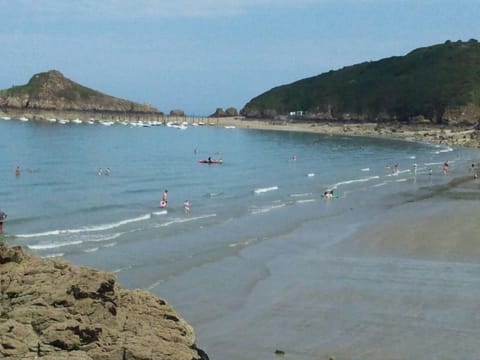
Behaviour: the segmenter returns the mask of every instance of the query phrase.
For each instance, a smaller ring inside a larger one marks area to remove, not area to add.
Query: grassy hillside
[[[245,116],[275,114],[287,114],[292,111],[304,110],[312,117],[322,118],[330,114],[333,119],[344,118],[347,113],[358,118],[374,120],[380,118],[407,120],[420,115],[435,121],[441,121],[447,109],[456,108],[469,105],[480,107],[480,45],[475,39],[467,42],[447,42],[443,44],[417,49],[404,56],[393,57],[371,62],[366,62],[298,81],[290,84],[277,87],[251,100],[242,111]]]

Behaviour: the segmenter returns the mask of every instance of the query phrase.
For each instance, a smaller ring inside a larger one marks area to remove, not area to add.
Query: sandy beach
[[[264,130],[289,131],[295,131],[317,133],[332,135],[367,136],[375,136],[390,138],[396,138],[411,141],[422,141],[434,144],[439,144],[453,146],[457,146],[480,147],[480,132],[471,126],[460,127],[462,126],[450,127],[437,125],[421,124],[415,125],[397,124],[363,123],[307,122],[287,121],[265,120],[255,120],[240,118],[227,117],[223,118],[211,118],[209,123],[221,126],[234,126],[240,128],[244,128]]]

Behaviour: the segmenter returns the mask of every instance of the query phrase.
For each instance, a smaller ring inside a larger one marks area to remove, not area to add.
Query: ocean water
[[[480,159],[478,150],[383,139],[201,126],[182,129],[163,126],[143,127],[0,121],[0,208],[8,213],[2,238],[10,244],[22,245],[44,257],[62,256],[71,262],[115,272],[122,287],[147,289],[168,301],[195,329],[198,345],[214,359],[275,359],[275,349],[285,350],[287,359],[314,359],[333,354],[337,359],[480,358],[480,347],[477,340],[479,316],[476,312],[480,278],[479,256],[463,257],[462,252],[444,244],[448,239],[471,234],[456,232],[455,227],[466,228],[459,218],[446,239],[446,231],[419,231],[452,219],[451,209],[468,209],[465,214],[474,214],[478,209],[469,197],[477,195],[478,182],[466,181],[457,199],[441,191],[456,178],[469,175],[470,165]],[[199,160],[210,157],[224,160],[222,165],[199,164]],[[168,208],[158,206],[164,189],[169,191]],[[337,198],[326,201],[322,194],[333,188]],[[111,168],[110,176],[96,174],[99,168]],[[443,175],[442,163],[449,160],[450,172]],[[183,202],[191,202],[191,211],[185,214]],[[21,176],[15,176],[15,166],[21,167]],[[424,238],[432,239],[422,248]]]

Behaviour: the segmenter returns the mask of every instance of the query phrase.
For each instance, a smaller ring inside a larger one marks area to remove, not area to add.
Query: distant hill
[[[260,118],[287,117],[336,121],[354,120],[361,121],[429,121],[437,123],[448,122],[464,122],[477,123],[480,118],[480,44],[474,39],[467,42],[457,41],[417,49],[404,56],[391,57],[377,61],[367,62],[332,71],[274,88],[252,99],[241,111],[243,116]]]
[[[59,71],[53,70],[34,75],[26,85],[16,86],[0,91],[0,109],[8,109],[62,111],[82,111],[105,112],[124,112],[147,113],[158,113],[158,110],[151,106],[146,104],[139,104],[131,101],[110,96],[83,86],[65,77]]]

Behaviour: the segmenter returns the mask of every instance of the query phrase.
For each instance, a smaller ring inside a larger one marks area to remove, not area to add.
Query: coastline
[[[330,135],[338,135],[379,137],[395,139],[400,139],[408,141],[420,141],[435,144],[450,146],[475,147],[480,149],[480,131],[471,126],[455,126],[449,127],[445,125],[418,124],[382,123],[369,122],[363,123],[309,122],[285,121],[250,119],[227,117],[222,118],[211,118],[217,126],[234,126],[239,128],[263,130],[290,131],[295,131],[315,133]]]
[[[220,117],[182,116],[166,115],[162,113],[145,113],[133,112],[129,113],[117,112],[58,111],[48,110],[35,110],[28,112],[18,109],[0,110],[0,119],[23,119],[42,122],[55,122],[63,119],[67,122],[90,123],[97,123],[141,125],[147,124],[162,125],[174,124],[231,127],[246,129],[282,131],[305,132],[329,135],[339,135],[377,137],[424,142],[437,145],[469,147],[480,148],[480,126],[470,125],[441,125],[428,123],[406,124],[395,122],[362,122],[310,121],[263,119],[250,119],[240,116]]]

